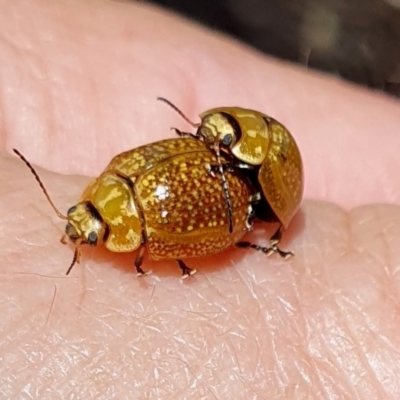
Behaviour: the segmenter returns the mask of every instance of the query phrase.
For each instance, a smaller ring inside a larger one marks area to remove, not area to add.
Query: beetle
[[[256,208],[256,216],[260,219],[279,223],[279,228],[269,240],[273,249],[284,258],[292,256],[293,252],[285,252],[279,249],[278,244],[281,240],[283,231],[288,226],[299,207],[302,199],[304,183],[303,166],[299,149],[293,137],[285,126],[271,117],[258,111],[236,107],[221,107],[208,110],[200,114],[200,123],[192,123],[174,104],[164,98],[158,96],[158,100],[165,102],[181,115],[187,122],[197,129],[196,134],[189,133],[173,128],[180,137],[188,136],[199,139],[205,143],[209,149],[215,153],[217,158],[217,163],[210,168],[210,173],[220,172],[229,219],[229,227],[233,225],[232,218],[233,210],[231,210],[229,184],[226,179],[225,172],[237,169],[246,170],[262,196]],[[230,160],[226,163],[222,161],[221,152]]]
[[[227,232],[226,208],[219,178],[209,174],[207,166],[215,162],[216,157],[201,141],[190,138],[171,138],[137,148],[115,156],[99,177],[90,182],[77,203],[68,210],[67,215],[63,215],[54,204],[34,168],[18,150],[13,150],[26,164],[35,177],[52,207],[60,218],[67,221],[65,232],[60,241],[65,244],[69,241],[75,246],[74,258],[67,272],[67,276],[75,264],[80,262],[82,245],[98,246],[103,243],[107,249],[113,252],[131,252],[139,250],[134,263],[138,276],[147,275],[142,266],[145,253],[153,260],[172,259],[177,261],[184,278],[192,275],[197,271],[187,266],[182,259],[200,257],[218,252],[235,245],[239,247],[251,247],[269,254],[271,249],[240,241],[252,227],[254,214],[252,203],[255,195],[252,184],[238,171],[226,171],[226,179],[229,184],[234,222],[232,234]],[[228,161],[223,157],[223,162]]]

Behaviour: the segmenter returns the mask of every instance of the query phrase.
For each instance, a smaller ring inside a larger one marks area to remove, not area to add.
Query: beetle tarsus
[[[141,267],[142,263],[143,265],[143,260],[146,249],[146,247],[142,245],[136,258],[134,264],[137,272],[137,276],[140,277],[148,275],[152,272],[150,271],[144,271]]]
[[[246,249],[247,248],[251,248],[255,250],[260,251],[264,253],[268,256],[272,254],[274,251],[273,247],[265,247],[254,244],[250,242],[244,241],[240,241],[242,242],[237,242],[236,245],[237,247]]]
[[[138,269],[137,272],[137,277],[142,277],[147,276],[153,273],[151,272],[153,271],[145,271],[140,268],[139,267],[140,271]]]
[[[219,169],[217,165],[206,164],[208,165],[206,165],[207,173],[210,175],[215,178],[216,174],[216,171],[217,173]]]
[[[277,249],[273,251],[278,252],[278,253],[284,260],[288,260],[287,259],[294,256],[294,253],[290,251],[286,252],[285,252],[281,250],[277,247],[275,248]]]
[[[189,267],[181,260],[176,260],[178,264],[182,271],[182,279],[185,279],[192,276],[197,272],[196,269],[193,269]]]
[[[247,248],[251,248],[255,250],[263,252],[267,256],[271,256],[274,252],[278,254],[285,260],[295,255],[294,254],[294,253],[289,251],[287,252],[281,250],[276,244],[272,244],[271,247],[266,247],[257,245],[250,242],[242,241],[242,242],[235,243],[237,247],[246,249]]]
[[[273,235],[270,240],[271,246],[275,253],[277,253],[285,260],[295,255],[294,254],[294,253],[290,251],[286,252],[279,249],[278,245],[281,240],[284,228],[282,224],[278,229]]]

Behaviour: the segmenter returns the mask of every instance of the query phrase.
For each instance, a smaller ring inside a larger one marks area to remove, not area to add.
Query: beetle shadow
[[[82,255],[82,261],[89,259],[100,265],[104,265],[109,268],[114,268],[125,273],[131,274],[136,278],[136,269],[134,263],[139,251],[135,251],[130,253],[117,253],[109,251],[103,246],[94,249],[84,249]],[[144,271],[151,271],[151,273],[160,276],[175,276],[180,277],[181,271],[177,263],[173,260],[163,260],[159,261],[149,260],[147,254],[145,254],[142,266]]]
[[[239,263],[250,254],[257,251],[249,248],[241,248],[233,247],[220,253],[197,259],[188,260],[188,264],[191,268],[195,268],[202,273],[209,273],[224,269],[228,267],[232,267],[232,263]],[[306,222],[305,213],[300,209],[291,222],[288,229],[284,231],[281,242],[279,244],[279,248],[284,251],[293,251],[296,256],[295,240],[304,230]],[[257,221],[254,225],[254,229],[250,232],[241,240],[250,242],[257,245],[268,247],[270,246],[270,239],[279,227],[279,223],[269,223],[262,221]],[[271,258],[282,260],[279,255],[273,254]],[[265,259],[270,259],[266,254]]]
[[[130,253],[114,253],[109,251],[103,246],[96,249],[86,248],[82,249],[82,259],[81,263],[84,265],[85,260],[90,260],[99,265],[103,265],[107,268],[115,268],[118,270],[131,275],[136,279],[136,270],[134,263],[137,255],[137,251]],[[228,249],[222,252],[199,258],[185,258],[183,260],[188,267],[203,273],[220,270],[224,268],[228,265],[227,258],[231,258],[230,254],[232,250]],[[145,255],[142,266],[143,270],[147,271],[151,271],[151,274],[161,278],[172,277],[181,278],[182,272],[175,260],[149,260],[147,255]],[[185,281],[192,281],[192,278]]]
[[[189,267],[205,274],[218,271],[232,266],[232,262],[238,263],[250,253],[254,253],[256,250],[232,247],[218,253],[199,258],[187,258],[183,260]],[[104,264],[124,272],[129,273],[136,277],[136,270],[134,264],[135,259],[137,255],[137,251],[130,253],[114,253],[109,251],[103,246],[93,250],[89,249],[83,249],[82,260],[90,259],[99,264]],[[161,260],[157,261],[149,260],[147,255],[145,255],[142,267],[145,271],[150,271],[158,277],[181,277],[181,270],[175,260]],[[279,227],[278,223],[269,223],[261,221],[256,221],[253,230],[245,235],[242,241],[247,241],[262,246],[269,246],[269,240]],[[284,231],[282,239],[278,247],[285,251],[293,251],[292,246],[294,239],[305,229],[305,213],[300,209],[292,220],[288,230]],[[280,257],[277,255],[272,255],[272,257]]]

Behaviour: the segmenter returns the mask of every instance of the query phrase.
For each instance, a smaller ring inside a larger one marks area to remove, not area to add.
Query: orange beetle
[[[220,172],[229,218],[234,213],[229,211],[231,198],[225,173],[237,169],[248,170],[248,175],[259,189],[261,196],[261,203],[256,206],[256,216],[260,219],[279,222],[280,226],[271,239],[271,246],[284,258],[291,256],[292,252],[283,252],[277,246],[282,236],[283,229],[287,227],[298,209],[302,200],[304,181],[302,160],[297,144],[288,130],[278,121],[258,111],[236,107],[222,107],[211,109],[200,114],[201,123],[196,124],[190,121],[175,105],[163,98],[157,98],[172,107],[190,124],[198,130],[195,134],[182,132],[174,128],[178,135],[194,137],[204,142],[210,150],[216,154],[217,162],[211,172]],[[221,151],[228,159],[227,163],[221,160]],[[231,219],[229,223],[231,229],[233,224]]]
[[[154,260],[173,259],[177,261],[184,277],[192,275],[197,271],[188,267],[181,259],[199,257],[219,252],[232,246],[249,247],[268,253],[270,249],[239,242],[252,227],[254,213],[252,207],[252,187],[239,171],[226,171],[225,176],[230,188],[234,225],[233,234],[228,234],[228,224],[223,192],[221,190],[220,179],[208,173],[207,166],[217,161],[215,155],[209,151],[203,142],[189,138],[177,138],[165,140],[136,148],[116,156],[99,177],[93,180],[84,191],[78,203],[69,209],[66,216],[60,213],[53,203],[33,167],[17,150],[13,150],[29,167],[42,188],[47,198],[59,217],[67,221],[62,243],[72,242],[75,247],[74,257],[67,274],[80,259],[80,249],[83,244],[94,246],[104,244],[107,249],[113,252],[128,252],[139,251],[134,263],[139,276],[147,273],[141,268],[146,251],[149,258]]]

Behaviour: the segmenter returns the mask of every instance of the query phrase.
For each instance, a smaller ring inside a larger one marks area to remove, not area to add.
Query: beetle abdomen
[[[233,245],[243,237],[248,229],[247,224],[249,209],[250,190],[245,180],[238,175],[231,173],[226,174],[230,192],[232,192],[233,232],[229,235],[227,212],[219,175],[213,176],[207,171],[207,165],[215,163],[215,156],[203,147],[203,151],[181,154],[159,163],[137,178],[135,182],[135,198],[144,216],[149,255],[151,259],[197,257],[218,252]]]

